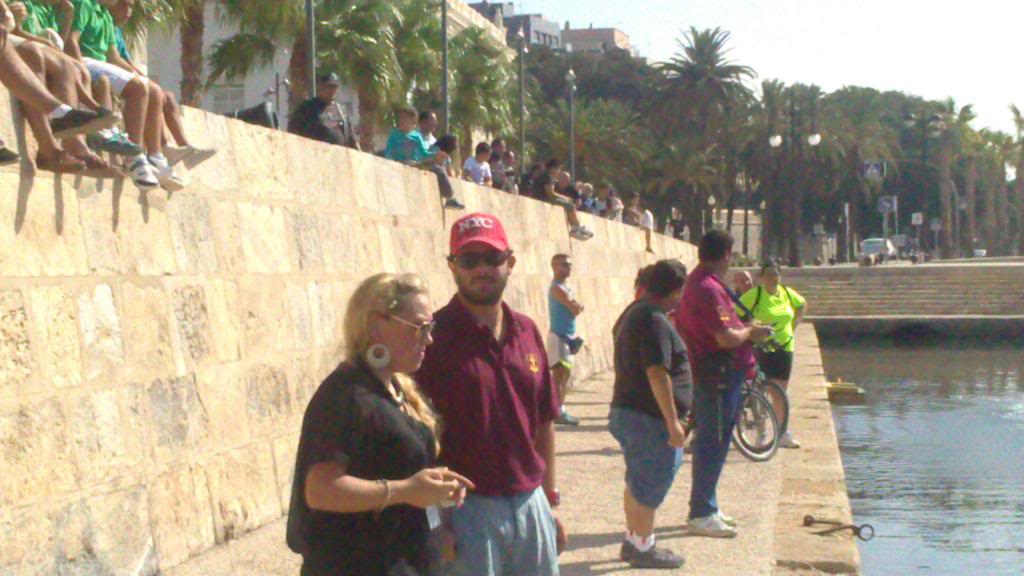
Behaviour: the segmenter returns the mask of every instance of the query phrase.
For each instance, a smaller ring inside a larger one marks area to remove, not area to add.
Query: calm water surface
[[[855,521],[870,523],[878,530],[874,541],[859,544],[865,576],[926,574],[1022,576],[1024,567],[1024,348],[956,341],[911,348],[892,347],[889,342],[879,344],[822,342],[823,360],[828,378],[859,383],[867,392],[864,406],[834,405],[834,413]]]

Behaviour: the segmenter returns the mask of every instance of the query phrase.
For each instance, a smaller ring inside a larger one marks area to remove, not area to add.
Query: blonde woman
[[[444,468],[436,467],[438,421],[409,375],[420,367],[435,324],[426,290],[420,280],[412,275],[379,274],[365,280],[350,299],[344,323],[346,359],[320,386],[306,409],[298,450],[287,531],[288,547],[303,555],[302,575],[435,576],[440,568],[439,506],[460,505],[466,489],[474,487],[469,480]]]

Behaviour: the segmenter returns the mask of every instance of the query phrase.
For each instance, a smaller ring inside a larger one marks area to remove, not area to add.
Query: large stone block
[[[295,251],[298,259],[299,269],[303,271],[317,271],[324,269],[324,257],[321,238],[322,230],[326,227],[326,223],[321,223],[321,216],[317,212],[302,210],[295,210],[288,213],[289,228],[292,232],[292,237],[295,242]]]
[[[289,184],[296,200],[302,204],[330,205],[335,203],[335,193],[334,188],[337,184],[339,157],[335,152],[336,147],[304,138],[288,138],[286,148]],[[349,164],[346,157],[343,164]]]
[[[260,363],[252,366],[245,372],[245,406],[251,420],[256,428],[255,432],[260,435],[274,432],[291,423],[295,412],[294,395],[288,375],[289,365],[280,366]]]
[[[255,360],[259,360],[290,349],[293,331],[286,292],[282,283],[267,280],[245,279],[239,283],[238,301],[242,320],[242,326],[244,357]]]
[[[196,375],[199,398],[208,415],[207,430],[200,448],[205,452],[211,453],[248,444],[252,437],[252,419],[247,408],[248,399],[247,388],[248,381],[245,367],[239,362],[205,366],[198,369]]]
[[[290,200],[295,198],[291,187],[288,154],[279,152],[287,150],[287,141],[290,137],[279,131],[257,127],[239,122],[230,122],[228,128],[232,142],[231,150],[235,160],[238,174],[237,191],[256,199]]]
[[[252,204],[238,204],[239,229],[241,236],[241,244],[247,270],[251,273],[273,274],[289,273],[294,269],[287,229],[283,209],[266,205]]]
[[[45,368],[47,377],[52,385],[58,388],[78,386],[82,381],[82,356],[80,342],[76,295],[69,288],[62,286],[42,286],[33,289],[31,296],[32,307],[41,365]],[[12,358],[7,353],[0,353],[1,357]],[[6,337],[3,342],[11,342]]]
[[[275,468],[275,474],[279,499],[283,514],[289,511],[299,437],[298,429],[272,440]]]
[[[214,201],[211,206],[211,223],[213,230],[214,243],[218,259],[218,266],[221,271],[229,273],[240,273],[246,271],[246,258],[242,244],[242,234],[237,206],[232,202],[224,201],[218,202]]]
[[[170,312],[165,291],[160,285],[150,286],[137,284],[133,282],[126,282],[121,285],[123,310],[122,319],[126,359],[125,372],[126,378],[141,379],[171,373],[174,369],[174,347],[171,332]],[[177,301],[174,315],[178,316]]]
[[[213,546],[215,541],[214,519],[207,477],[202,467],[191,465],[173,468],[153,479],[149,485],[149,507],[154,539],[162,567],[173,566]]]
[[[392,216],[403,216],[409,213],[407,197],[406,182],[407,171],[414,170],[399,163],[384,160],[375,162],[375,167],[377,176],[378,196],[381,202],[380,207],[383,213]]]
[[[13,395],[15,388],[30,377],[34,369],[28,315],[21,290],[0,290],[0,397]]]
[[[70,398],[70,438],[77,466],[79,483],[84,487],[117,479],[120,485],[139,483],[143,478],[143,471],[137,467],[140,445],[139,439],[128,436],[125,424],[126,414],[123,405],[123,389],[106,389]]]
[[[207,358],[211,352],[211,334],[209,314],[206,299],[206,294],[202,285],[189,285],[176,288],[172,291],[172,308],[182,349],[186,358],[186,364],[194,366]]]
[[[184,377],[160,379],[152,382],[147,388],[146,392],[149,414],[152,420],[153,438],[159,451],[167,453],[172,457],[192,449],[208,434],[209,416],[198,391],[195,374]]]
[[[274,469],[272,448],[267,443],[260,443],[212,456],[207,462],[206,471],[213,509],[216,543],[223,543],[279,517],[282,513]]]
[[[85,532],[82,547],[86,553],[70,561],[58,562],[61,574],[130,574],[134,576],[155,576],[159,575],[158,560],[149,523],[148,499],[144,488],[140,486],[131,489],[95,496],[86,500],[85,505],[89,529]]]
[[[355,195],[356,205],[362,209],[376,213],[382,213],[382,202],[377,181],[378,175],[377,164],[385,161],[365,153],[354,152],[349,154],[353,187]]]
[[[236,360],[240,357],[241,339],[241,314],[239,306],[238,286],[235,282],[225,281],[212,281],[205,287],[212,337],[213,362],[228,362]]]
[[[111,287],[106,284],[99,284],[92,291],[80,294],[78,298],[78,315],[82,338],[82,348],[84,355],[87,380],[102,379],[113,379],[124,365],[124,351],[119,314]]]
[[[217,271],[217,254],[213,230],[211,226],[211,210],[209,201],[205,198],[190,194],[178,194],[168,204],[168,212],[171,225],[171,234],[178,266],[182,272],[189,274],[209,274]]]
[[[68,426],[64,408],[58,400],[51,398],[35,404],[23,404],[6,413],[0,413],[0,473],[0,508],[41,500],[51,495],[70,492],[78,486],[75,480],[77,475],[68,438]]]
[[[206,189],[217,192],[236,192],[239,185],[238,169],[234,157],[236,151],[232,148],[231,135],[228,129],[228,124],[241,124],[240,121],[229,119],[223,116],[201,112],[191,108],[183,108],[185,125],[191,141],[203,147],[212,147],[218,149],[220,153],[197,167],[186,161],[177,166],[175,170],[187,169],[187,174],[192,180],[188,190]]]
[[[311,348],[315,340],[314,328],[309,299],[309,287],[311,283],[303,282],[290,282],[286,284],[287,305],[291,316],[293,332],[290,342],[289,350],[303,350]]]
[[[0,276],[17,277],[40,276],[68,276],[85,273],[86,269],[86,254],[77,199],[69,183],[48,173],[37,173],[2,170],[0,174],[0,189],[5,192],[4,201],[0,203],[0,242]]]

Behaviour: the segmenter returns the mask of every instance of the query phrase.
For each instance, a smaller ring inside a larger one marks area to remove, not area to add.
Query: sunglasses
[[[432,334],[433,331],[436,326],[436,321],[432,320],[425,321],[417,324],[406,320],[397,316],[391,315],[390,318],[415,329],[417,338],[425,338]]]
[[[498,267],[506,263],[512,255],[512,251],[508,250],[502,252],[494,251],[483,253],[468,253],[448,256],[448,260],[465,270],[472,270],[483,264],[490,267]]]

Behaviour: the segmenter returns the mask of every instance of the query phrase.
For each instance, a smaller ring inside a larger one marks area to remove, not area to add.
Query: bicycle
[[[761,386],[768,387],[772,384],[766,379],[761,371],[757,370],[754,378],[744,381],[736,416],[736,421],[731,440],[735,449],[748,459],[755,462],[765,462],[771,459],[778,450],[782,434],[778,419],[771,402],[765,394],[760,391]],[[685,430],[688,436],[695,426],[692,410],[687,419]]]

